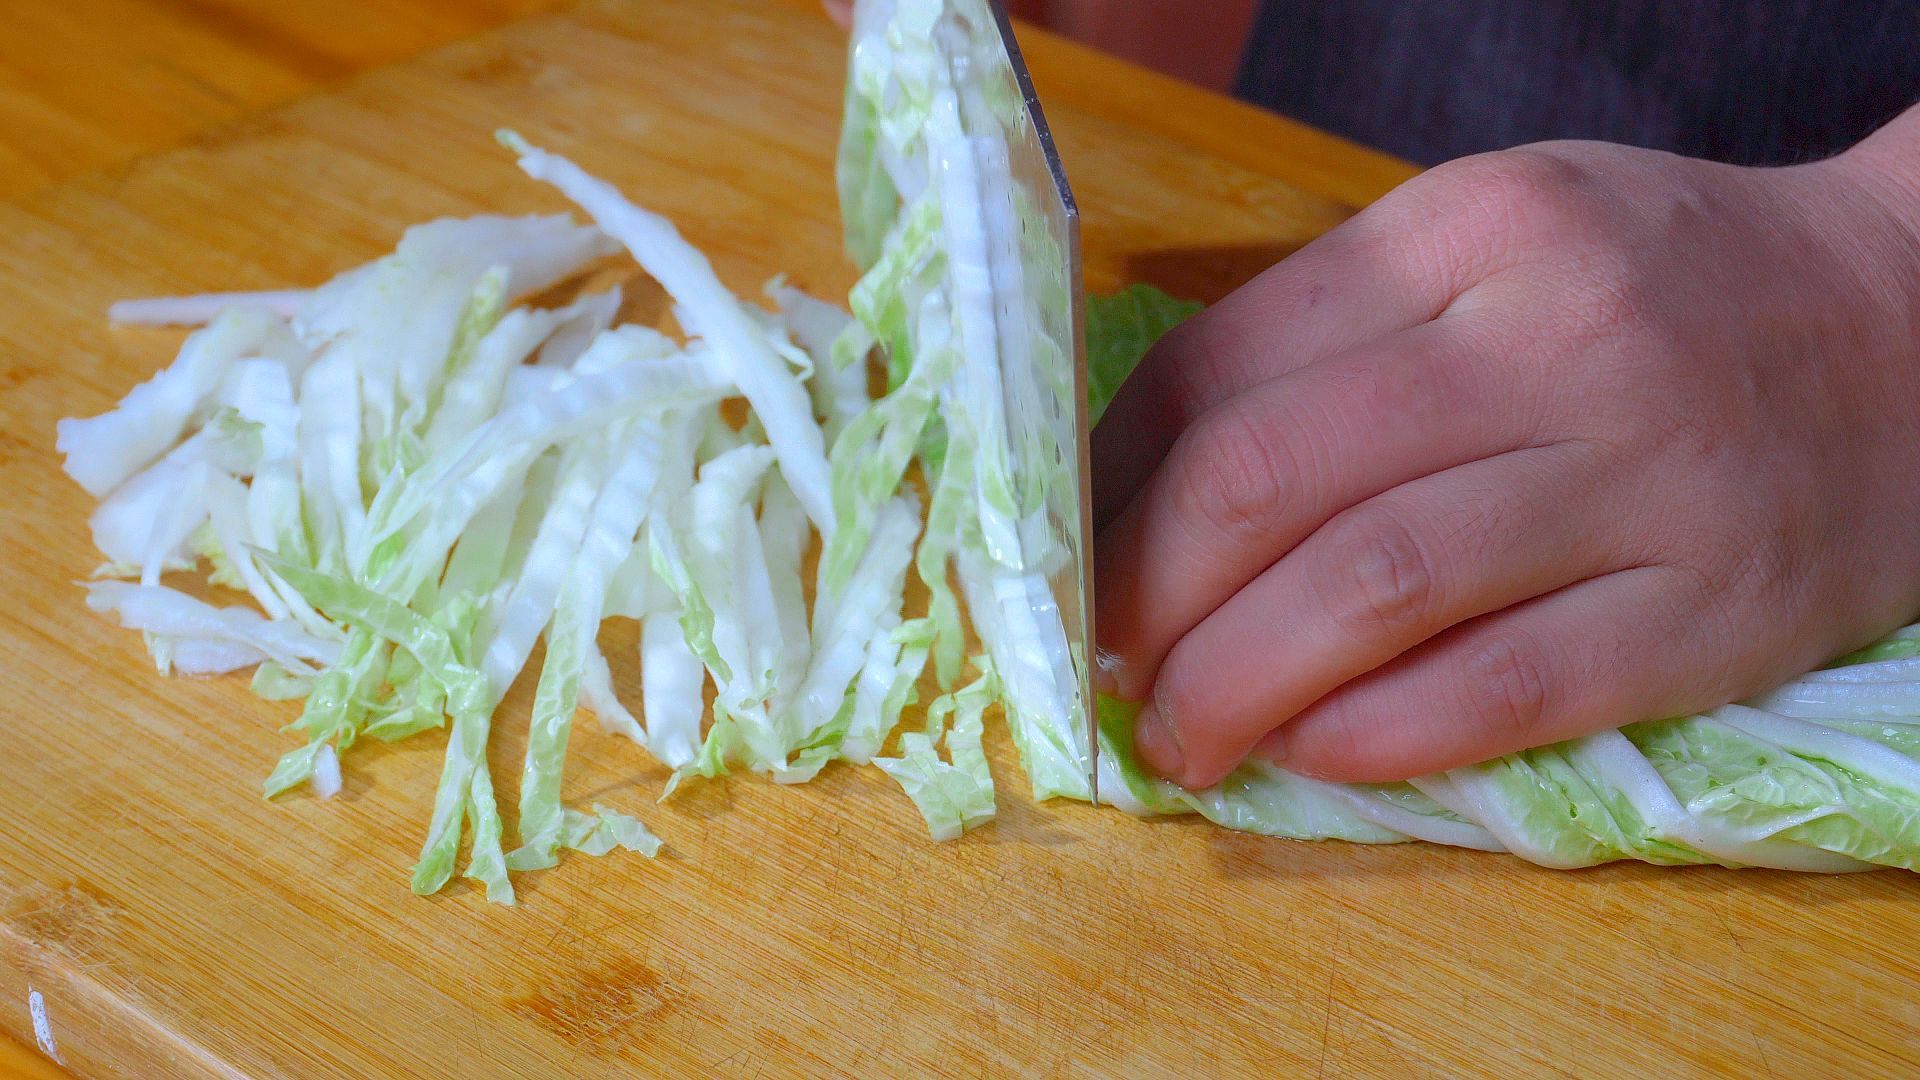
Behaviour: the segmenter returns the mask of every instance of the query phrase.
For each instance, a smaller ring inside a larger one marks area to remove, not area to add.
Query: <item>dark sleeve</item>
[[[1842,150],[1920,98],[1920,0],[1266,0],[1251,37],[1236,90],[1241,96],[1317,126],[1427,165],[1477,152],[1553,138],[1603,139],[1743,164],[1776,164],[1817,158]]]

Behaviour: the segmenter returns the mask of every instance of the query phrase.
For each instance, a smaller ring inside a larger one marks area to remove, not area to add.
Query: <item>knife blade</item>
[[[1048,629],[1057,621],[1070,670],[1055,671],[1056,697],[1085,737],[1090,801],[1099,803],[1099,734],[1092,679],[1093,667],[1089,416],[1079,210],[1008,14],[1001,0],[986,0],[994,28],[974,27],[971,39],[1000,45],[956,53],[959,63],[981,63],[983,71],[955,71],[963,127],[989,159],[1004,150],[1005,162],[986,161],[986,214],[1002,219],[986,231],[1000,242],[990,256],[1007,440],[1018,485],[1016,504],[1032,509],[1018,520],[1018,542],[1047,580],[1046,594],[1029,602],[1034,623]],[[980,9],[972,3],[949,3],[949,11],[960,20]],[[991,180],[1001,175],[1008,181],[1002,189]]]

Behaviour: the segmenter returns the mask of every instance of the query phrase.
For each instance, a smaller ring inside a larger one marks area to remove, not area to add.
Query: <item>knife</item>
[[[961,100],[962,127],[992,156],[1005,146],[1004,174],[996,161],[986,172],[1011,181],[1003,186],[988,182],[987,214],[1010,216],[988,234],[1007,238],[991,256],[1008,445],[1025,505],[1035,509],[1018,523],[1019,541],[1025,553],[1043,553],[1034,567],[1046,577],[1046,596],[1035,594],[1029,604],[1034,622],[1050,631],[1056,621],[1067,647],[1053,679],[1059,704],[1085,736],[1090,801],[1099,803],[1099,734],[1092,679],[1093,664],[1089,417],[1079,211],[1003,2],[986,0],[995,31],[973,26],[968,37],[981,46],[958,55],[957,63],[980,63],[982,71],[955,73],[957,83],[974,89]],[[962,20],[978,6],[948,1],[949,14]]]

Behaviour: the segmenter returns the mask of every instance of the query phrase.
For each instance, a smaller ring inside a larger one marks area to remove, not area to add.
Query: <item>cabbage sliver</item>
[[[874,759],[874,763],[899,783],[922,814],[935,840],[949,840],[995,816],[994,788],[983,746],[984,712],[995,700],[997,690],[990,662],[979,657],[980,677],[963,689],[936,699],[927,710],[925,730],[905,732],[900,738],[899,757]],[[948,759],[942,760],[938,751],[943,745]]]

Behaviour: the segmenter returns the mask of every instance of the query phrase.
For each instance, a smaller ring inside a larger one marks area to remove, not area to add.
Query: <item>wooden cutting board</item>
[[[846,288],[830,177],[842,54],[833,30],[806,6],[744,0],[600,4],[515,25],[126,167],[48,188],[0,212],[0,902],[0,1027],[30,1044],[26,991],[41,991],[64,1061],[84,1076],[1034,1075],[1039,1076],[1900,1076],[1920,1071],[1920,881],[1897,872],[1839,878],[1623,866],[1560,874],[1501,857],[1433,848],[1296,844],[1029,800],[1003,738],[994,747],[1003,810],[997,823],[953,844],[931,844],[906,799],[874,770],[837,767],[798,790],[747,779],[698,786],[664,807],[651,805],[665,772],[630,745],[577,726],[567,796],[639,812],[670,844],[657,862],[622,853],[518,878],[519,907],[490,906],[465,884],[424,900],[406,891],[439,766],[440,738],[355,748],[338,800],[257,797],[293,709],[249,697],[241,680],[161,680],[133,635],[84,610],[75,582],[97,563],[84,526],[90,500],[56,468],[53,420],[100,411],[172,353],[178,334],[107,328],[104,307],[115,296],[312,283],[389,249],[405,225],[439,215],[559,209],[557,197],[520,176],[489,135],[504,124],[568,154],[674,218],[743,292],[778,270],[822,294]],[[1089,277],[1097,288],[1141,278],[1214,297],[1404,178],[1406,167],[1041,36],[1028,45],[1086,213]],[[494,774],[516,776],[526,688],[503,708]]]

